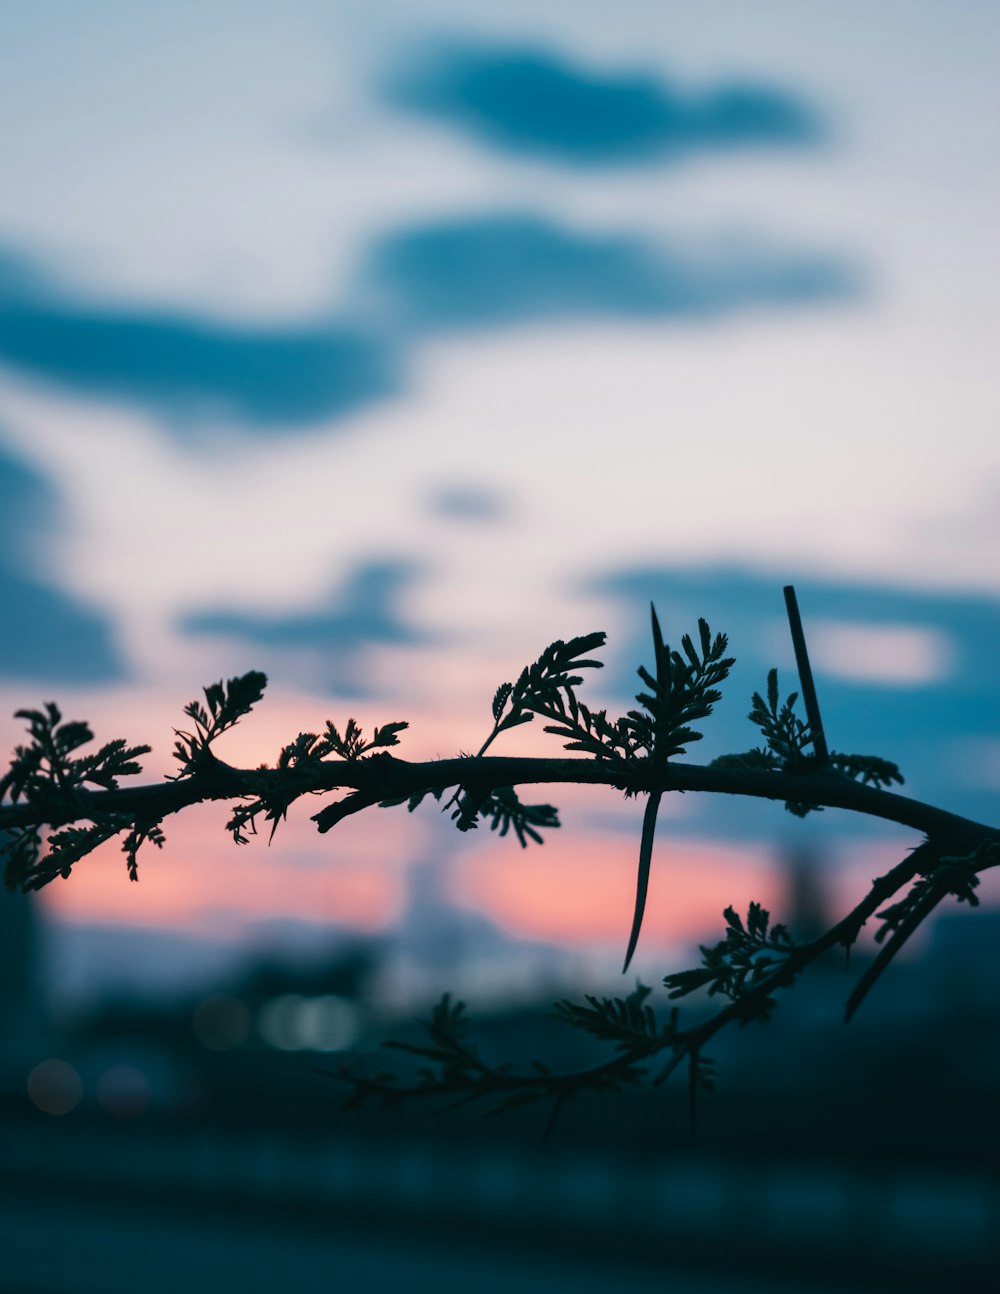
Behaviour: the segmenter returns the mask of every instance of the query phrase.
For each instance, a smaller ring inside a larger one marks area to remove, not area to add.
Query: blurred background
[[[14,710],[51,699],[98,734],[154,745],[145,774],[167,774],[182,706],[218,677],[265,669],[266,699],[218,748],[234,764],[269,762],[298,731],[408,720],[399,755],[420,760],[480,747],[494,690],[556,638],[607,630],[606,669],[587,680],[587,703],[621,714],[633,703],[652,599],[671,643],[706,616],[738,661],[695,759],[753,746],[746,711],[772,664],[795,686],[780,588],[797,586],[831,747],[896,760],[911,795],[993,822],[1000,788],[1000,518],[998,9],[990,3],[651,3],[369,3],[55,1],[5,8],[0,46],[0,731],[9,749],[22,737]],[[799,988],[770,1027],[719,1041],[720,1086],[691,1141],[680,1086],[580,1107],[543,1148],[539,1110],[495,1121],[414,1111],[343,1116],[330,1057],[404,1028],[447,988],[465,999],[499,1057],[580,1062],[580,1041],[544,1014],[555,997],[654,985],[722,935],[722,908],[760,901],[801,934],[854,902],[917,838],[832,811],[799,822],[768,803],[664,802],[643,936],[627,982],[621,979],[642,808],[610,791],[552,789],[564,826],[527,852],[486,831],[459,836],[435,804],[360,815],[318,838],[301,807],[267,844],[232,845],[220,805],[166,821],[167,848],[141,856],[138,886],[113,847],[37,897],[1,903],[4,1246],[24,1291],[114,1289],[108,1253],[164,1290],[181,1277],[142,1258],[166,1234],[184,1270],[253,1287],[277,1266],[311,1279],[328,1264],[374,1286],[449,1280],[552,1289],[694,1280],[807,1284],[819,1272],[858,1289],[846,1265],[863,1255],[875,1287],[934,1280],[994,1259],[998,1217],[996,882],[984,877],[982,910],[946,909],[845,1032],[839,1022],[850,982],[836,963]],[[36,1197],[59,1195],[79,1262],[48,1246]],[[559,751],[557,740],[520,727],[497,753]],[[131,1209],[132,1258],[107,1242],[121,1209]],[[381,1240],[388,1231],[407,1265],[393,1269]]]

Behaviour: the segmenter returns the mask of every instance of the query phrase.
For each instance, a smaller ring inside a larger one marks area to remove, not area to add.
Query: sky
[[[0,733],[18,740],[14,709],[50,698],[110,736],[153,744],[148,772],[169,772],[173,724],[204,683],[257,667],[271,679],[265,701],[220,753],[255,765],[322,721],[411,722],[399,754],[415,759],[479,748],[493,691],[555,639],[606,629],[608,668],[590,684],[591,701],[620,713],[631,706],[653,598],[669,641],[694,629],[699,614],[728,635],[739,665],[703,741],[705,758],[754,744],[745,711],[773,664],[793,688],[781,588],[797,585],[832,746],[895,758],[911,793],[989,820],[1000,789],[1000,441],[998,426],[1000,11],[990,3],[650,3],[468,5],[449,0],[355,5],[50,0],[6,15],[0,70],[0,587],[7,616],[0,646]],[[152,933],[231,946],[314,931],[413,931],[415,876],[430,874],[440,903],[503,940],[620,955],[629,921],[639,813],[614,795],[563,791],[563,831],[529,854],[486,834],[457,837],[434,812],[350,822],[318,839],[302,813],[274,841],[234,852],[217,810],[167,824],[168,845],[131,887],[113,850],[42,896],[57,928]],[[774,860],[793,846],[814,849],[837,896],[895,862],[911,839],[831,812],[797,826],[772,806],[702,803],[666,805],[638,973],[661,974],[669,952],[707,935],[725,903],[782,898]],[[505,749],[557,749],[519,728]]]

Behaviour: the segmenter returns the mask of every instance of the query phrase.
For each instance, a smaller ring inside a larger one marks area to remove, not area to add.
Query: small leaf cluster
[[[545,717],[559,719],[565,714],[567,704],[575,704],[574,688],[584,681],[582,676],[571,671],[603,668],[602,662],[587,658],[588,653],[604,645],[607,636],[603,631],[573,638],[568,642],[558,640],[548,646],[536,661],[523,669],[516,682],[500,684],[495,693],[492,704],[494,727],[479,753],[483,754],[499,733],[532,721],[536,713]]]
[[[463,1086],[468,1079],[470,1071],[478,1065],[474,1047],[467,1043],[468,1026],[463,1001],[452,1002],[450,994],[445,993],[433,1008],[430,1019],[418,1022],[428,1036],[428,1042],[418,1044],[393,1039],[382,1044],[384,1048],[410,1054],[431,1064],[421,1065],[417,1071],[419,1090],[425,1093],[439,1086],[445,1073],[451,1086],[457,1081]],[[385,1104],[395,1105],[409,1092],[396,1086],[397,1076],[389,1071],[380,1072],[372,1078],[361,1076],[351,1061],[345,1060],[333,1073],[334,1077],[349,1083],[354,1089],[344,1108],[359,1108],[369,1099],[378,1095]]]
[[[772,668],[768,673],[766,702],[759,692],[754,692],[749,719],[759,727],[765,739],[765,745],[740,754],[722,756],[713,761],[713,767],[785,772],[797,775],[818,768],[815,752],[810,750],[813,744],[813,735],[808,724],[793,712],[799,693],[791,692],[779,707],[778,670]],[[795,816],[804,817],[811,811],[820,811],[820,806],[788,799],[784,807]]]
[[[586,994],[586,1006],[564,999],[554,1004],[554,1012],[558,1018],[602,1041],[614,1044],[615,1049],[621,1052],[640,1053],[646,1048],[651,1052],[662,1048],[664,1040],[676,1034],[678,1008],[673,1008],[667,1026],[661,1029],[654,1010],[646,1001],[651,992],[650,987],[638,983],[635,989],[625,997],[607,998]]]
[[[794,774],[820,771],[821,766],[816,756],[811,726],[794,712],[799,693],[793,692],[780,704],[777,668],[768,672],[766,701],[758,691],[753,694],[749,720],[758,726],[765,740],[765,745],[737,755],[725,755],[713,761],[713,767],[783,772]],[[831,751],[824,766],[846,777],[880,789],[904,781],[897,764],[877,756],[844,753]],[[822,811],[822,805],[790,800],[785,802],[785,808],[795,816],[804,817],[809,813]]]
[[[256,818],[262,813],[272,824],[270,835],[272,840],[279,823],[286,818],[291,804],[302,795],[319,789],[317,774],[324,760],[331,754],[355,763],[371,750],[399,745],[399,732],[408,728],[408,722],[398,721],[375,728],[371,739],[366,740],[363,731],[353,718],[348,718],[343,737],[332,721],[327,720],[324,734],[302,733],[281,749],[275,769],[283,776],[249,803],[236,806],[226,827],[237,844],[248,843],[247,828],[256,835]],[[371,796],[358,797],[356,792],[313,816],[322,832],[328,830],[345,816],[374,802]]]
[[[355,761],[374,749],[399,745],[398,734],[410,726],[404,721],[394,722],[375,728],[372,737],[366,741],[363,731],[353,718],[348,718],[343,737],[331,720],[326,722],[324,735],[301,733],[281,750],[276,765],[278,771],[302,770],[315,765],[332,754],[348,761]]]
[[[194,732],[175,730],[176,739],[174,754],[181,766],[179,777],[189,776],[203,765],[211,743],[224,732],[234,726],[262,697],[267,681],[266,676],[258,671],[251,671],[246,674],[225,681],[221,680],[203,689],[205,704],[195,700],[184,706],[184,713],[194,722]]]
[[[786,965],[796,945],[786,927],[780,923],[769,927],[770,913],[759,904],[751,901],[745,924],[732,906],[725,908],[726,933],[724,938],[712,947],[701,945],[702,967],[668,975],[663,981],[671,999],[677,999],[705,987],[710,997],[720,993],[734,1001],[738,1001]],[[765,999],[755,1005],[752,1016],[767,1019],[774,1004],[772,999]]]
[[[701,1030],[679,1030],[679,1008],[673,1007],[662,1027],[648,1001],[650,988],[640,983],[625,997],[610,998],[587,995],[584,1004],[563,1000],[554,1004],[554,1016],[604,1043],[613,1044],[616,1054],[611,1060],[571,1074],[558,1074],[536,1058],[526,1072],[514,1073],[512,1064],[488,1065],[470,1038],[462,1002],[453,1003],[448,993],[441,998],[427,1021],[419,1021],[428,1037],[422,1042],[391,1040],[381,1046],[408,1054],[420,1061],[414,1081],[403,1082],[397,1073],[381,1072],[369,1079],[358,1056],[346,1057],[332,1075],[351,1089],[346,1107],[357,1108],[373,1097],[391,1106],[415,1097],[451,1097],[453,1107],[475,1101],[488,1101],[485,1113],[494,1114],[544,1099],[552,1102],[546,1133],[551,1132],[564,1104],[582,1093],[612,1092],[643,1080],[647,1062],[664,1050],[672,1051],[671,1060],[656,1081],[661,1083],[685,1058],[688,1062],[690,1113],[693,1129],[698,1092],[714,1090],[714,1062],[701,1054]]]
[[[89,754],[75,754],[95,739],[88,723],[64,720],[57,705],[48,702],[41,710],[18,710],[15,717],[27,720],[30,743],[16,748],[7,772],[0,781],[0,797],[37,807],[50,825],[79,819],[88,786],[112,792],[119,788],[118,778],[142,772],[137,758],[150,752],[149,746],[130,746],[122,739],[115,739]],[[0,856],[4,861],[4,883],[8,889],[37,890],[58,876],[69,877],[73,864],[130,825],[130,818],[105,813],[86,826],[69,825],[50,833],[44,857],[42,835],[36,826],[19,827],[7,833],[0,845]],[[129,872],[133,875],[135,863],[134,852],[130,854]]]
[[[637,745],[661,762],[686,751],[687,745],[702,739],[703,734],[691,725],[711,714],[714,706],[721,696],[718,686],[728,675],[735,662],[734,658],[725,656],[728,640],[725,634],[717,634],[713,640],[707,620],[698,618],[699,644],[697,649],[690,635],[681,636],[681,651],[673,650],[664,642],[655,608],[650,607],[654,650],[654,674],[640,666],[637,673],[650,690],[635,695],[646,712],[630,711],[628,715]]]
[[[535,805],[524,805],[513,787],[504,787],[493,790],[479,808],[480,817],[490,820],[490,827],[503,838],[512,829],[522,848],[526,847],[528,838],[539,844],[543,843],[540,828],[559,828],[558,810],[549,804]]]
[[[564,749],[583,752],[598,761],[615,762],[625,765],[642,753],[643,747],[637,739],[634,724],[627,715],[612,721],[608,719],[606,709],[592,710],[577,698],[571,689],[564,696],[559,695],[554,702],[538,709],[538,713],[553,721],[544,727],[544,731],[562,738]]]
[[[390,1107],[411,1096],[449,1096],[458,1105],[485,1098],[491,1102],[485,1113],[493,1114],[536,1100],[541,1092],[508,1082],[510,1064],[491,1067],[480,1058],[476,1045],[470,1040],[464,1003],[445,993],[434,1006],[428,1019],[419,1021],[427,1040],[422,1042],[392,1040],[382,1043],[383,1047],[413,1056],[418,1063],[415,1086],[401,1087],[394,1072],[380,1072],[370,1079],[359,1072],[354,1058],[347,1059],[333,1072],[333,1076],[351,1087],[352,1091],[345,1104],[347,1109],[358,1108],[374,1097]],[[540,1082],[546,1068],[538,1064],[535,1074]]]
[[[980,900],[975,891],[980,885],[979,870],[1000,863],[1000,842],[985,840],[973,851],[964,855],[942,855],[936,865],[917,878],[902,900],[878,912],[877,917],[883,923],[875,933],[875,940],[881,943],[887,935],[904,929],[916,913],[920,911],[929,896],[933,894],[949,894],[972,907],[979,907]]]
[[[804,771],[815,761],[815,755],[806,753],[813,744],[813,735],[809,725],[793,712],[799,694],[793,691],[779,707],[778,670],[773,668],[768,673],[766,702],[758,691],[753,694],[749,719],[759,727],[765,739],[767,748],[778,766],[784,771],[794,773]]]
[[[137,855],[140,849],[147,842],[151,843],[158,849],[162,849],[165,843],[165,837],[162,827],[161,821],[136,819],[122,845],[122,849],[126,856],[126,861],[130,880],[138,881]]]
[[[582,1091],[615,1091],[623,1085],[638,1082],[643,1075],[633,1041],[643,1038],[643,1051],[651,1054],[667,1044],[665,1031],[657,1031],[653,1012],[640,1004],[650,990],[641,986],[626,999],[613,1002],[589,998],[591,1009],[568,1003],[556,1004],[556,1014],[599,1037],[620,1040],[622,1055],[609,1064],[569,1076],[556,1075],[545,1063],[533,1059],[528,1073],[514,1074],[512,1063],[486,1064],[470,1036],[463,1002],[454,1002],[446,992],[432,1010],[430,1019],[419,1021],[427,1040],[420,1042],[389,1040],[381,1046],[413,1056],[418,1062],[414,1082],[403,1084],[395,1072],[380,1072],[370,1079],[363,1071],[359,1057],[348,1056],[331,1075],[351,1088],[346,1108],[357,1108],[373,1098],[391,1106],[414,1097],[452,1097],[451,1108],[477,1101],[487,1101],[484,1114],[493,1115],[548,1098],[553,1102],[547,1131],[551,1131],[562,1105]]]
[[[526,848],[529,839],[538,844],[545,843],[540,830],[558,828],[560,824],[557,807],[546,804],[529,805],[523,803],[513,786],[489,788],[471,782],[458,787],[445,808],[452,808],[451,817],[460,831],[477,830],[480,819],[489,823],[491,829],[503,837],[512,831],[522,848]],[[406,797],[379,801],[384,808],[405,802],[412,813],[430,794],[439,802],[447,788],[438,786]]]
[[[331,753],[335,754],[346,760],[354,761],[373,749],[395,746],[399,744],[398,734],[408,728],[408,722],[404,721],[393,722],[374,729],[372,739],[365,741],[362,731],[353,718],[349,718],[342,738],[333,723],[327,720],[325,737],[318,744],[314,753],[316,758],[322,758]]]
[[[118,777],[142,772],[136,757],[150,753],[150,746],[129,747],[122,738],[103,745],[97,752],[73,758],[72,753],[93,740],[94,736],[88,724],[78,721],[64,722],[56,704],[47,703],[43,710],[18,710],[14,717],[27,720],[30,744],[16,748],[8,771],[0,781],[0,796],[8,796],[12,802],[46,803],[61,793],[71,795],[75,789],[89,784],[108,790],[118,790]]]
[[[699,619],[699,649],[688,634],[681,638],[681,651],[672,650],[665,644],[654,607],[651,612],[655,662],[653,674],[640,665],[637,673],[649,689],[635,695],[643,710],[632,709],[615,721],[608,720],[606,710],[593,711],[577,700],[571,688],[556,696],[544,707],[534,707],[554,722],[544,730],[563,738],[566,749],[579,750],[599,760],[614,760],[625,766],[641,757],[652,757],[664,763],[672,756],[684,753],[689,744],[702,738],[702,733],[690,725],[708,716],[721,695],[717,687],[727,676],[735,660],[724,656],[728,644],[726,635],[718,634],[713,641],[707,621]]]
[[[575,689],[583,680],[568,670],[600,666],[600,662],[577,658],[605,642],[603,632],[552,644],[534,665],[523,671],[516,684],[504,683],[495,693],[493,707],[495,726],[480,755],[501,731],[531,720],[535,713],[550,721],[543,730],[561,738],[566,749],[585,753],[596,760],[618,764],[624,770],[640,757],[653,757],[664,762],[703,736],[691,725],[708,716],[721,695],[716,686],[726,678],[735,660],[724,655],[728,644],[725,634],[712,635],[705,619],[699,619],[699,647],[688,634],[681,638],[681,651],[671,650],[664,642],[655,609],[651,608],[655,661],[653,673],[640,666],[638,674],[649,690],[635,695],[642,709],[633,709],[617,719],[609,720],[606,709],[593,710],[577,698]]]
[[[165,837],[160,820],[136,821],[124,815],[106,814],[87,827],[67,826],[49,836],[46,854],[38,858],[30,875],[21,879],[20,884],[23,890],[40,889],[58,876],[68,878],[74,864],[90,854],[99,846],[123,832],[127,832],[121,847],[126,857],[126,867],[131,881],[138,881],[138,852],[147,841],[161,850],[165,843]]]
[[[74,865],[130,824],[127,818],[105,818],[101,822],[83,826],[67,826],[48,836],[46,853],[41,853],[41,838],[36,835],[33,842],[34,849],[30,852],[22,846],[17,855],[19,872],[15,872],[11,864],[15,855],[8,851],[8,865],[5,880],[9,888],[20,888],[23,893],[40,889],[58,877],[68,878]]]
[[[428,1036],[429,1041],[420,1045],[400,1041],[389,1041],[384,1044],[387,1048],[408,1053],[435,1062],[443,1067],[445,1077],[451,1079],[482,1068],[474,1047],[468,1040],[468,1024],[463,1001],[452,1001],[450,994],[445,993],[434,1006],[429,1019],[421,1023]],[[437,1081],[438,1075],[428,1068],[422,1067],[418,1072],[421,1082],[430,1083]]]
[[[829,762],[837,772],[853,780],[881,789],[897,784],[903,784],[905,780],[896,764],[883,758],[873,755],[845,754],[835,751],[830,753]]]
[[[918,875],[902,899],[875,912],[882,924],[875,933],[875,941],[882,946],[873,961],[869,964],[849,996],[845,1010],[845,1019],[850,1019],[894,958],[942,900],[950,894],[974,907],[979,903],[975,890],[979,884],[977,869],[996,865],[1000,860],[1000,840],[985,837],[971,853],[947,854],[939,841],[929,837],[911,852],[909,873]]]
[[[496,689],[492,702],[493,728],[476,755],[481,757],[501,733],[533,721],[535,714],[560,720],[570,711],[575,717],[584,712],[590,721],[591,713],[577,702],[574,689],[584,680],[577,670],[602,668],[602,662],[588,658],[588,653],[604,644],[606,636],[602,631],[576,637],[567,642],[558,640],[549,645],[534,663],[524,668],[515,682],[505,682]],[[450,816],[461,832],[477,829],[479,817],[489,820],[492,828],[505,836],[512,827],[523,848],[529,838],[542,844],[539,827],[559,827],[557,811],[550,805],[524,806],[512,788],[493,788],[477,784],[475,777],[457,787],[444,809],[454,809]],[[437,788],[408,797],[411,812],[429,792],[439,799],[444,788]],[[605,749],[598,740],[591,754]]]

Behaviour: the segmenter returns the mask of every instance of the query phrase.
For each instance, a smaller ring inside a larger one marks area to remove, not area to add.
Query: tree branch
[[[857,783],[828,770],[797,774],[678,763],[656,766],[641,758],[627,771],[585,759],[532,757],[464,757],[413,763],[384,754],[356,761],[325,760],[294,796],[343,789],[367,792],[372,804],[402,799],[472,782],[485,788],[546,784],[602,785],[631,792],[672,791],[731,795],[780,801],[805,800],[818,806],[844,809],[909,827],[925,834],[942,833],[973,844],[997,834],[997,829],[900,794]],[[29,826],[59,826],[109,815],[163,818],[200,802],[288,794],[289,777],[279,769],[238,769],[215,759],[210,769],[177,781],[103,791],[77,790],[53,811],[43,804],[26,803],[0,806],[0,831]],[[313,817],[327,823],[323,810]]]
[[[757,903],[750,903],[746,922],[728,907],[724,940],[702,950],[703,965],[664,978],[671,1000],[701,989],[731,999],[714,1017],[682,1030],[676,1006],[660,1028],[642,985],[627,997],[558,1004],[559,1015],[617,1048],[611,1061],[571,1074],[553,1074],[541,1064],[525,1075],[486,1065],[465,1038],[464,1007],[445,994],[427,1025],[430,1043],[397,1045],[433,1065],[409,1088],[343,1064],[336,1075],[352,1086],[354,1105],[373,1095],[394,1102],[409,1096],[487,1097],[507,1106],[547,1095],[557,1111],[577,1091],[638,1081],[643,1064],[666,1050],[672,1053],[657,1082],[687,1058],[693,1111],[698,1088],[711,1084],[711,1065],[702,1048],[726,1024],[769,1017],[775,992],[789,986],[816,958],[838,943],[849,949],[873,915],[884,922],[875,939],[889,938],[848,999],[848,1018],[906,940],[947,894],[975,905],[978,873],[1000,864],[1000,830],[886,789],[903,778],[895,764],[878,757],[828,751],[793,589],[784,590],[808,720],[794,714],[795,692],[781,702],[776,669],[768,674],[766,694],[753,693],[751,715],[766,744],[701,766],[676,760],[702,734],[693,726],[711,713],[734,660],[726,655],[727,639],[700,620],[697,639],[684,635],[678,651],[669,648],[651,608],[654,668],[637,670],[646,689],[635,695],[639,707],[616,719],[588,708],[575,695],[583,670],[601,667],[589,654],[604,643],[603,632],[553,643],[513,681],[499,685],[492,702],[493,729],[477,755],[410,763],[388,753],[406,723],[388,723],[367,738],[353,718],[341,731],[329,720],[324,734],[301,733],[281,750],[275,767],[237,768],[218,760],[211,746],[261,699],[267,679],[259,671],[213,684],[185,708],[191,730],[176,730],[179,776],[154,785],[119,787],[118,777],[140,772],[136,757],[149,751],[118,739],[83,757],[74,752],[93,739],[87,724],[63,721],[57,706],[17,712],[27,721],[31,742],[17,749],[0,786],[0,845],[8,888],[40,889],[114,836],[123,836],[129,875],[137,879],[136,855],[145,841],[163,847],[162,820],[198,802],[234,801],[227,827],[237,844],[246,842],[260,815],[275,829],[301,797],[344,793],[311,815],[321,834],[358,812],[406,803],[411,811],[428,795],[444,803],[459,831],[487,822],[503,836],[511,829],[523,847],[559,822],[555,807],[520,802],[517,787],[577,783],[647,797],[627,966],[639,936],[652,858],[657,805],[670,792],[731,795],[779,801],[800,817],[816,808],[838,808],[898,824],[927,837],[902,862],[874,882],[861,902],[819,938],[801,945]],[[579,758],[500,757],[485,754],[496,736],[537,718]],[[906,886],[902,899],[884,906]]]

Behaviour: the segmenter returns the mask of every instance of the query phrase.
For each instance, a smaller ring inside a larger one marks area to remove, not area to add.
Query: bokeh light
[[[59,1116],[68,1114],[78,1106],[83,1096],[83,1084],[79,1072],[71,1063],[59,1058],[49,1058],[36,1065],[31,1071],[27,1080],[27,1091],[31,1100],[38,1109],[47,1114]]]

